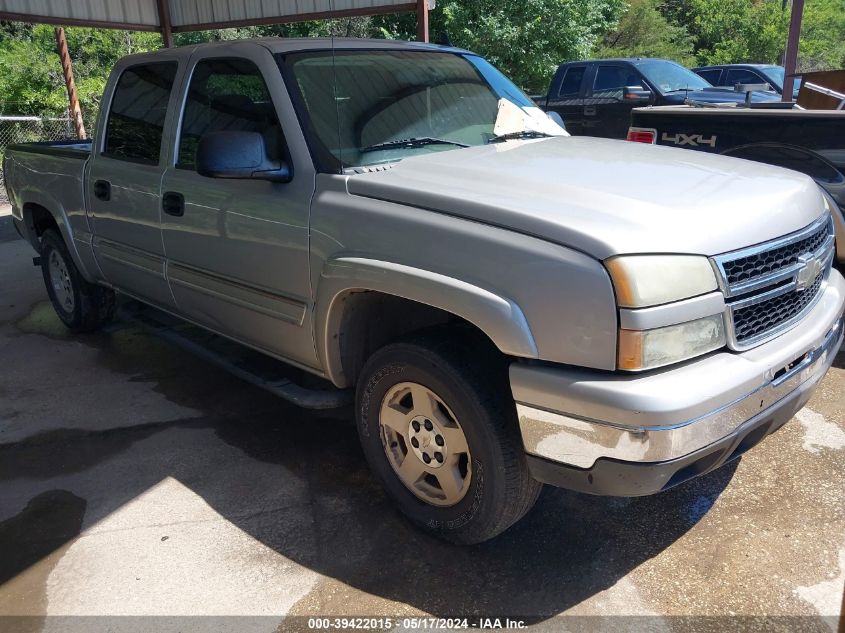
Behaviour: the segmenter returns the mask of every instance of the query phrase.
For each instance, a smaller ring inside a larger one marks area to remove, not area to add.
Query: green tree
[[[661,10],[671,22],[685,28],[693,36],[695,54],[700,63],[729,63],[752,62],[777,64],[782,62],[788,31],[791,3],[780,0],[665,0]],[[798,71],[841,68],[845,65],[845,0],[806,0],[799,46]]]
[[[826,70],[845,68],[845,0],[806,0],[799,47],[798,71]]]
[[[776,63],[781,58],[786,41],[789,13],[783,10],[781,0],[759,0],[751,2],[747,0],[690,0],[693,22],[689,29],[696,39],[697,58],[704,64],[745,62]]]
[[[59,59],[56,50],[54,27],[44,25],[19,25],[5,24],[0,30],[0,112],[7,114],[26,114],[58,116],[67,110],[67,96]],[[86,120],[91,121],[96,113],[108,73],[116,61],[127,54],[157,49],[161,43],[159,34],[84,28],[68,28],[67,35],[69,52],[74,64],[74,75],[81,104]]]
[[[601,40],[594,51],[594,56],[598,58],[619,57],[655,57],[672,59],[686,65],[692,64],[695,60],[693,52],[693,40],[684,26],[673,24],[662,14],[660,0],[632,0],[630,6],[620,20],[618,26]]]

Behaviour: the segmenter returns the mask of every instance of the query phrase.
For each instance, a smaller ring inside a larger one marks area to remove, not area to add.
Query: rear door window
[[[123,71],[116,86],[108,116],[103,154],[111,158],[147,164],[158,164],[167,109],[177,69],[177,62],[158,62],[130,67]]]
[[[559,91],[558,96],[572,98],[579,95],[581,86],[586,68],[585,66],[580,66],[576,67],[571,67],[566,70]]]

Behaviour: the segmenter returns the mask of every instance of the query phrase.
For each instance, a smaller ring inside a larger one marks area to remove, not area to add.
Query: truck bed
[[[7,147],[7,152],[21,152],[42,154],[75,158],[86,158],[90,155],[92,143],[92,140],[65,140],[61,141],[49,141],[13,144]]]
[[[76,248],[70,236],[84,239],[91,234],[86,213],[84,189],[84,178],[87,161],[91,153],[91,141],[69,140],[14,144],[7,147],[3,161],[3,168],[5,185],[12,208],[12,213],[25,237],[37,248],[34,237],[23,224],[23,201],[52,210],[59,215],[59,224],[71,249]],[[56,198],[56,192],[61,192],[61,199]]]

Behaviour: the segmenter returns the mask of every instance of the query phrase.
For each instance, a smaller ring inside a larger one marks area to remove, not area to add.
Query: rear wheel
[[[358,388],[356,409],[359,434],[368,462],[402,512],[421,528],[449,541],[466,544],[482,542],[496,536],[518,521],[535,503],[542,485],[530,478],[525,462],[506,375],[501,362],[487,362],[479,348],[452,337],[431,335],[389,345],[376,352],[365,365]]]
[[[41,242],[41,265],[44,281],[52,304],[58,316],[72,332],[88,332],[98,329],[112,319],[115,309],[115,293],[107,288],[87,282],[81,275],[74,263],[62,238],[56,230],[50,229],[43,234]]]

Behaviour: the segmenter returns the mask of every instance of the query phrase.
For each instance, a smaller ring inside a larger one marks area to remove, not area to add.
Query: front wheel
[[[463,346],[459,338],[431,335],[385,346],[366,362],[358,388],[356,407],[359,434],[368,463],[400,510],[421,528],[449,541],[465,544],[484,542],[503,532],[525,514],[535,503],[542,485],[531,478],[524,459],[512,400],[502,366],[486,361],[478,346]]]
[[[41,241],[41,262],[42,272],[47,291],[55,311],[67,328],[74,332],[89,332],[95,330],[112,320],[115,310],[115,293],[110,289],[90,283],[83,278],[73,261],[63,240],[57,231],[50,229],[43,234]]]

